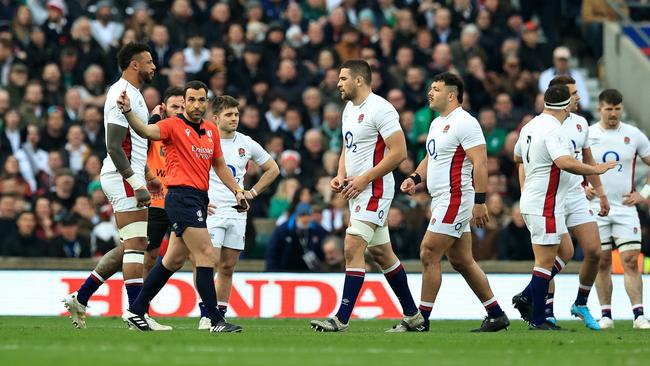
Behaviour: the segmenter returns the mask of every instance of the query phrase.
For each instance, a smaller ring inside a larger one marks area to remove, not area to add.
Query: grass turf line
[[[231,319],[234,323],[245,327],[242,334],[213,334],[196,330],[198,319],[175,318],[157,319],[162,323],[174,326],[175,331],[143,333],[127,330],[120,319],[94,317],[87,319],[88,329],[76,331],[66,317],[0,317],[0,359],[3,365],[73,365],[77,366],[128,365],[196,365],[209,363],[223,365],[378,365],[554,365],[647,365],[650,360],[650,332],[632,329],[631,321],[617,321],[615,329],[599,332],[589,331],[579,322],[559,322],[572,332],[531,332],[522,321],[514,321],[509,331],[492,334],[475,334],[467,332],[479,325],[480,321],[432,321],[430,333],[387,334],[383,332],[397,322],[381,320],[369,321],[353,320],[349,333],[335,334],[317,333],[310,329],[308,320],[260,319]]]

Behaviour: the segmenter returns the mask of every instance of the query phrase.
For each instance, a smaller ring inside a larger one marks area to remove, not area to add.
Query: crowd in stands
[[[108,88],[120,75],[115,56],[122,45],[135,40],[149,44],[157,70],[153,82],[142,90],[149,111],[159,104],[164,89],[198,79],[210,86],[210,97],[228,94],[240,100],[241,118],[239,130],[259,142],[278,162],[282,174],[269,190],[253,201],[250,218],[271,218],[279,225],[268,242],[268,270],[342,270],[342,238],[347,222],[347,201],[329,190],[329,181],[336,172],[341,146],[341,115],[343,103],[337,90],[338,66],[345,60],[362,57],[372,65],[372,89],[396,106],[407,140],[409,156],[394,173],[398,186],[424,156],[424,144],[431,120],[437,116],[427,105],[428,79],[445,70],[461,75],[465,83],[464,107],[477,117],[485,133],[489,158],[488,207],[492,218],[487,228],[473,231],[476,259],[531,260],[530,238],[517,207],[519,191],[512,153],[519,129],[543,108],[541,93],[556,73],[571,73],[579,83],[582,113],[592,119],[582,76],[569,69],[571,50],[561,44],[566,29],[597,39],[579,52],[598,58],[602,52],[595,24],[616,17],[603,1],[581,1],[427,0],[296,0],[216,0],[94,1],[35,0],[0,1],[0,255],[18,256],[95,257],[107,252],[117,240],[110,207],[99,185],[99,172],[106,153],[102,111]],[[422,186],[414,196],[397,195],[387,217],[394,250],[402,259],[419,258],[419,243],[428,222],[430,197]],[[245,183],[255,182],[260,172],[252,167]],[[248,248],[256,244],[251,222]]]

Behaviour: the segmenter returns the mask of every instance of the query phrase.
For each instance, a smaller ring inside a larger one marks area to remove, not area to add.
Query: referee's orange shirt
[[[162,185],[160,192],[152,195],[151,204],[150,206],[164,209],[164,199],[167,191],[166,172],[167,171],[166,164],[166,156],[162,141],[149,141],[149,145],[147,157],[147,165],[150,171],[158,178]]]
[[[166,183],[168,187],[181,186],[194,188],[207,193],[209,185],[209,173],[212,168],[212,162],[214,158],[218,158],[223,156],[217,127],[208,121],[204,120],[198,125],[188,121],[181,115],[164,119],[156,124],[160,130],[160,136],[165,150],[167,166]]]

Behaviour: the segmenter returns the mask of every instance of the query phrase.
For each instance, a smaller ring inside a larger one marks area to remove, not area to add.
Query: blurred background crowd
[[[197,79],[209,85],[211,97],[229,93],[241,102],[240,130],[261,144],[278,162],[282,174],[272,187],[252,203],[245,257],[267,259],[267,270],[343,270],[342,239],[348,218],[347,202],[329,190],[329,181],[336,172],[341,146],[341,100],[337,88],[339,64],[351,58],[363,58],[372,65],[372,89],[396,106],[407,140],[409,156],[394,173],[398,186],[425,155],[424,143],[431,120],[437,116],[427,106],[428,79],[445,70],[459,74],[465,81],[464,107],[478,119],[486,136],[489,165],[488,207],[492,218],[487,228],[473,231],[475,259],[531,260],[530,238],[518,209],[519,190],[512,152],[520,127],[543,109],[542,93],[554,74],[570,73],[576,80],[581,97],[580,112],[593,124],[595,109],[594,92],[584,80],[595,66],[582,73],[572,69],[577,64],[596,65],[602,54],[602,23],[618,16],[605,0],[376,0],[261,0],[174,0],[128,1],[0,0],[0,256],[96,257],[111,249],[118,239],[111,212],[97,177],[106,153],[102,111],[107,89],[120,75],[115,56],[122,45],[132,41],[148,42],[157,68],[155,80],[141,91],[150,110],[160,103],[164,89]],[[387,217],[394,250],[402,259],[418,259],[420,242],[429,219],[429,196],[422,186],[414,196],[397,195]],[[245,184],[255,182],[261,171],[252,166]],[[309,251],[316,253],[314,261],[304,260]],[[641,216],[647,233],[647,214]],[[636,18],[648,15],[635,11]]]

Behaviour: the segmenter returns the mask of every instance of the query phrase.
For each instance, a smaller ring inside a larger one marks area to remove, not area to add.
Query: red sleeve
[[[156,123],[160,130],[160,136],[161,140],[166,140],[170,138],[172,133],[172,127],[175,123],[174,117],[170,117]]]
[[[220,142],[220,136],[217,128],[214,128],[213,131],[215,138],[213,138],[214,144],[214,148],[213,159],[217,159],[222,157],[223,155]]]

